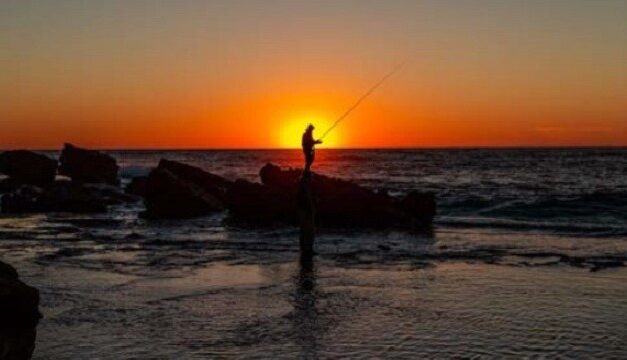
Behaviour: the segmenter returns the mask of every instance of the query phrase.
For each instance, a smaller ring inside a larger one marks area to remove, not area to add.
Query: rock
[[[44,155],[25,150],[15,150],[13,151],[6,151],[0,154],[0,173],[7,175],[12,183],[16,185],[26,184],[44,186],[53,182],[55,178],[57,170],[57,161]]]
[[[435,195],[432,193],[422,193],[415,191],[413,191],[408,194],[400,201],[399,205],[401,209],[419,221],[420,221],[422,226],[430,226],[436,213],[436,208]]]
[[[385,228],[389,227],[422,228],[430,225],[435,209],[434,195],[425,195],[413,194],[400,201],[384,192],[375,192],[351,182],[312,173],[311,184],[314,198],[317,224],[322,227],[354,227]],[[262,185],[238,181],[228,190],[230,216],[243,221],[256,223],[268,220],[296,224],[296,197],[302,170],[294,169],[283,170],[274,164],[266,164],[260,171]]]
[[[394,204],[393,198],[385,194],[379,194],[351,182],[312,173],[311,182],[315,200],[317,220],[320,226],[359,227],[376,227],[404,226],[411,223],[411,218]],[[282,170],[277,165],[267,164],[261,169],[260,174],[263,184],[270,187],[281,188],[290,193],[296,194],[298,184],[301,174],[301,170],[295,169]]]
[[[38,212],[41,210],[39,200],[43,193],[43,189],[35,186],[25,185],[3,196],[0,200],[0,210],[4,213],[27,213]]]
[[[76,147],[71,144],[65,144],[59,160],[59,174],[70,177],[73,181],[83,183],[105,183],[113,185],[119,185],[118,174],[119,168],[114,158],[108,155],[98,151],[84,149]]]
[[[20,186],[21,185],[12,179],[7,177],[5,178],[0,179],[0,194],[11,192]]]
[[[297,195],[302,170],[296,169],[284,170],[273,164],[267,164],[260,170],[261,184],[240,180],[231,182],[219,176],[189,165],[167,160],[161,160],[158,166],[146,178],[138,177],[127,187],[126,192],[143,195],[147,210],[141,216],[147,218],[186,218],[204,215],[228,208],[230,221],[258,225],[268,225],[280,223],[298,225]],[[420,228],[429,227],[435,213],[435,203],[433,194],[412,193],[401,199],[390,196],[386,191],[374,191],[348,181],[311,173],[311,184],[317,225],[324,227],[352,227],[385,228],[391,227]]]
[[[302,170],[298,169],[292,169],[292,168],[285,170],[282,169],[278,166],[271,163],[268,163],[261,168],[259,173],[261,180],[262,184],[274,187],[284,187],[291,188],[298,185],[301,176]],[[318,177],[318,175],[314,173],[311,174],[315,177]]]
[[[136,195],[134,196],[144,197],[146,193],[146,187],[148,176],[139,176],[133,178],[130,183],[126,186],[125,191],[127,194]]]
[[[295,195],[277,188],[273,188],[244,180],[238,179],[227,189],[227,207],[229,211],[229,220],[232,222],[240,222],[252,225],[268,225],[284,223],[288,223],[296,225],[298,222],[298,215],[296,209]]]
[[[18,280],[18,274],[15,268],[9,264],[0,261],[0,279]]]
[[[106,205],[107,203],[104,198],[98,196],[92,191],[77,183],[64,181],[65,182],[56,182],[55,185],[47,189],[42,195],[39,202],[43,212],[61,212],[84,213],[92,213],[105,212],[107,209]]]
[[[226,189],[232,182],[220,176],[205,171],[197,167],[182,163],[165,159],[161,159],[158,165],[158,168],[167,170],[174,174],[181,179],[198,185],[212,192],[219,192],[222,197]]]
[[[38,309],[39,301],[39,294],[38,290],[23,283],[18,277],[17,271],[10,265],[0,261],[0,359],[30,359],[32,355],[35,345],[36,331],[36,327],[41,317],[41,314]]]
[[[157,168],[151,171],[146,181],[145,188],[145,199],[146,211],[141,215],[146,218],[186,218],[205,215],[225,208],[224,204],[227,185],[231,183],[222,177],[206,172],[198,168],[189,165],[162,159]]]
[[[22,213],[55,212],[95,213],[106,211],[106,206],[109,201],[106,197],[100,196],[94,191],[80,184],[64,181],[59,181],[44,189],[33,186],[25,185],[10,193],[3,196],[1,200],[1,209],[3,213]]]

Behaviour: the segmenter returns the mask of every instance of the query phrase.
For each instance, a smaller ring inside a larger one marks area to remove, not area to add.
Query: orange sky
[[[51,4],[23,1],[0,5],[0,99],[0,148],[59,148],[65,141],[96,148],[263,148],[298,146],[303,126],[313,121],[319,135],[363,93],[401,60],[407,62],[402,71],[391,78],[327,137],[326,147],[564,146],[627,145],[627,6],[627,2],[555,1],[551,2],[453,1],[237,1],[189,1],[178,2],[62,1]]]

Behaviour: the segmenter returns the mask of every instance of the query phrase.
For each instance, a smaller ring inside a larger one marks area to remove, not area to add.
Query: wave
[[[519,220],[504,218],[478,217],[468,217],[440,216],[435,220],[436,225],[456,227],[485,228],[502,228],[516,230],[538,230],[559,233],[566,233],[572,235],[582,235],[598,237],[627,236],[627,224],[616,224],[593,222],[569,221],[537,221]]]
[[[627,224],[627,192],[618,191],[610,192],[597,191],[592,193],[576,194],[557,194],[525,196],[524,194],[503,196],[494,195],[490,196],[486,195],[479,196],[475,195],[460,197],[452,197],[440,203],[442,216],[458,216],[496,218],[507,218],[515,220],[526,220],[549,219],[611,223]]]

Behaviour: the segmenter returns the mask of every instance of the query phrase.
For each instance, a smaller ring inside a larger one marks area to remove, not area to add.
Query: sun
[[[285,148],[297,148],[301,147],[301,138],[303,133],[308,125],[312,123],[315,127],[314,134],[314,139],[320,139],[326,130],[332,125],[332,121],[327,119],[311,117],[304,117],[285,120],[280,126],[278,141],[280,147]],[[337,127],[325,137],[322,144],[317,146],[320,148],[339,147],[339,142],[338,140],[341,136],[341,130]]]

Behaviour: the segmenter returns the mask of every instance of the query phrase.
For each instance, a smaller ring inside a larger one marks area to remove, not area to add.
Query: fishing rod
[[[344,113],[324,132],[322,136],[319,140],[323,140],[329,133],[357,107],[371,94],[379,87],[390,77],[396,73],[405,63],[399,63],[389,72],[381,79],[376,83],[365,93]]]

